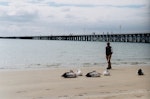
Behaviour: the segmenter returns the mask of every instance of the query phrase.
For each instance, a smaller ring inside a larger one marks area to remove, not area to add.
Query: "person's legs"
[[[108,65],[107,69],[111,69],[111,60],[110,62],[111,58],[111,55],[107,55],[109,56],[106,56],[108,64]]]
[[[108,62],[108,68],[106,69],[111,69],[111,62]]]
[[[107,63],[108,61],[109,57],[110,56],[106,55]]]

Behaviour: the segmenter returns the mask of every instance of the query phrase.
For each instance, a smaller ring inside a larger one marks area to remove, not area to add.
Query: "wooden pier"
[[[0,38],[11,39],[26,39],[41,40],[61,40],[76,41],[93,41],[106,42],[110,41],[108,42],[130,42],[145,43],[150,43],[150,33],[142,33],[126,34],[94,34],[94,33],[91,35],[59,35],[43,36],[24,36],[16,37],[18,36],[12,37],[0,37]]]

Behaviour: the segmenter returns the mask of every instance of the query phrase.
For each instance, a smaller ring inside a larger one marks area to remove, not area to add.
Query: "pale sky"
[[[97,34],[108,33],[106,32],[113,33],[139,33],[150,32],[150,0],[0,0],[0,36],[21,36],[44,35],[58,35],[81,34],[91,34],[94,32]]]

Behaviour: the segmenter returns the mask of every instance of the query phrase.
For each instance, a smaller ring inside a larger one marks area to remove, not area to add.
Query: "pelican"
[[[101,73],[95,72],[97,71],[93,71],[88,73],[85,75],[88,77],[100,77]]]
[[[73,70],[68,71],[70,72],[65,72],[62,76],[62,77],[67,78],[76,78],[77,77],[76,73],[73,72]]]

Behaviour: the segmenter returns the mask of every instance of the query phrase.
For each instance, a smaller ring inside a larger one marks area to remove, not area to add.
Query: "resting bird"
[[[76,78],[77,77],[76,73],[74,73],[71,69],[69,72],[65,72],[62,76],[62,77],[67,78]]]
[[[141,70],[143,69],[139,69],[138,71],[138,75],[144,75],[143,71]]]
[[[77,76],[82,76],[83,75],[80,69],[79,69],[75,72]]]
[[[95,71],[93,71],[88,73],[87,72],[86,77],[100,77],[101,74]]]
[[[104,76],[110,76],[110,72],[106,69],[103,73]]]

